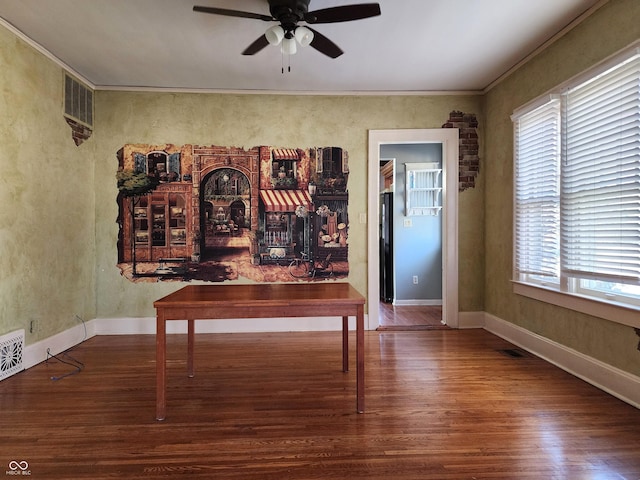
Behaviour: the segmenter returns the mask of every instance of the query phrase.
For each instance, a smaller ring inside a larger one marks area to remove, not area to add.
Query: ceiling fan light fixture
[[[309,24],[330,24],[365,19],[381,15],[380,3],[367,3],[343,5],[325,8],[313,11],[308,11],[310,0],[268,0],[270,15],[258,14],[250,12],[203,6],[194,6],[193,11],[226,16],[252,19],[267,22],[278,22],[278,25],[273,26],[242,51],[242,55],[254,55],[269,45],[281,45],[282,52],[290,55],[296,53],[298,43],[302,46],[309,46],[331,58],[336,58],[344,53],[335,43],[318,31],[308,27],[298,27],[298,23],[303,21]]]
[[[294,36],[296,40],[300,45],[304,47],[309,45],[313,41],[314,35],[312,30],[304,26],[300,26],[295,29]]]
[[[270,45],[278,45],[284,39],[285,33],[283,27],[279,25],[276,25],[271,27],[265,32],[265,36]]]
[[[281,45],[282,53],[286,54],[291,55],[295,54],[297,50],[296,42],[294,38],[284,38],[282,41],[282,47]]]

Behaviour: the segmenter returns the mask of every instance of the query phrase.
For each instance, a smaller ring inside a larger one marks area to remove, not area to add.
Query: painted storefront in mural
[[[348,258],[348,153],[340,147],[284,148],[261,146],[248,149],[217,146],[128,144],[118,151],[118,203],[119,207],[118,264],[122,274],[133,281],[198,280],[217,282],[245,278],[260,282],[303,281],[319,281],[346,277],[349,271]]]

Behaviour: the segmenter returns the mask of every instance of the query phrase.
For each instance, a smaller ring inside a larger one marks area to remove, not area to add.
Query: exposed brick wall
[[[83,125],[82,125],[67,117],[64,118],[72,130],[72,139],[77,147],[90,137],[92,133],[91,129]]]
[[[441,128],[459,128],[459,191],[463,191],[469,188],[475,188],[475,180],[479,172],[480,168],[479,148],[477,131],[478,123],[475,114],[469,114],[458,111],[452,111],[447,121]]]

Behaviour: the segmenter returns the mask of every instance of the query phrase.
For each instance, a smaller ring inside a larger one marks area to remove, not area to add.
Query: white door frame
[[[407,144],[438,143],[442,144],[443,156],[443,183],[442,236],[443,248],[442,253],[443,319],[448,326],[458,329],[458,216],[459,130],[452,128],[443,129],[418,129],[370,130],[368,144],[368,303],[368,330],[375,330],[379,325],[379,315],[378,306],[380,294],[379,279],[379,194],[380,144]]]

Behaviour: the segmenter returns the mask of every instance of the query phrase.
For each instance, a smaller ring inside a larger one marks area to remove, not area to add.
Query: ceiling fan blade
[[[312,24],[331,23],[344,22],[368,18],[381,15],[380,7],[378,3],[368,3],[364,4],[359,4],[340,6],[317,10],[309,12],[305,15],[305,21]]]
[[[334,59],[338,57],[344,53],[335,43],[319,32],[307,26],[314,33],[314,37],[312,41],[309,45],[317,50],[322,53]]]
[[[194,6],[193,11],[205,13],[215,14],[236,17],[255,19],[266,21],[273,21],[274,19],[270,16],[266,15],[234,10],[225,9],[212,7],[198,6]]]
[[[262,35],[248,47],[242,52],[242,55],[253,55],[255,54],[264,48],[269,45],[265,35]]]

